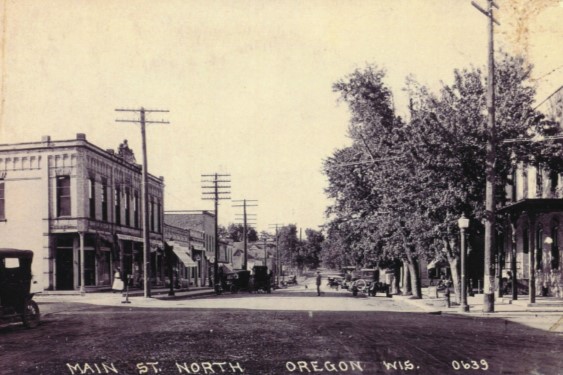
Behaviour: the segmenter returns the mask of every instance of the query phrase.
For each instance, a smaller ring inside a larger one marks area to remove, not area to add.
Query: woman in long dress
[[[122,292],[124,288],[124,283],[121,277],[121,272],[119,267],[118,267],[115,272],[114,275],[114,280],[112,285],[112,289],[115,291],[119,291]]]

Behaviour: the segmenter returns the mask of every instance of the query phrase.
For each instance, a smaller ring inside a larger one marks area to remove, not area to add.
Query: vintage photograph
[[[563,0],[210,0],[0,0],[0,375],[169,374],[236,374],[257,375],[328,374],[563,374],[563,180]]]

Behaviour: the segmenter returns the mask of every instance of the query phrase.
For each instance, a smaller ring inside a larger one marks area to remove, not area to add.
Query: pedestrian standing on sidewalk
[[[317,271],[316,281],[317,291],[318,296],[322,295],[321,294],[320,288],[322,279],[320,271]]]
[[[114,274],[114,278],[112,286],[112,290],[122,292],[124,289],[124,283],[122,278],[121,271],[119,267],[117,267],[115,272]]]

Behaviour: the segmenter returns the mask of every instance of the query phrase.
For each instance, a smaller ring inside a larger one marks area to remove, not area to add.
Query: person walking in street
[[[322,279],[320,271],[317,271],[316,281],[317,291],[317,295],[320,296],[321,294],[320,288]]]

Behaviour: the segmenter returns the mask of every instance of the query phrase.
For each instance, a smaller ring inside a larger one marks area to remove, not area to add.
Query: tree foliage
[[[244,240],[244,224],[234,224],[232,223],[226,228],[220,226],[220,236],[229,239],[236,242],[240,242]],[[247,242],[254,242],[258,240],[258,235],[257,231],[253,228],[247,225]]]
[[[369,66],[362,70],[357,70],[333,86],[350,109],[351,116],[348,132],[353,145],[336,151],[325,161],[324,169],[329,181],[327,193],[334,203],[328,208],[328,239],[324,246],[326,262],[367,266],[377,264],[381,266],[400,260],[406,263],[413,274],[413,286],[417,287],[417,263],[419,259],[432,259],[440,255],[449,261],[455,278],[459,260],[457,219],[464,213],[473,220],[475,231],[480,231],[484,212],[486,141],[490,135],[486,119],[486,78],[479,68],[455,70],[453,82],[434,93],[411,77],[407,79],[406,90],[411,99],[409,122],[395,115],[391,93],[384,83],[385,72],[375,66]],[[497,174],[496,191],[501,201],[514,158],[533,154],[533,149],[523,143],[517,147],[508,147],[501,140],[526,136],[528,130],[537,127],[542,117],[533,110],[534,88],[528,84],[531,68],[523,59],[503,54],[496,71],[496,135],[499,142],[496,167]]]

